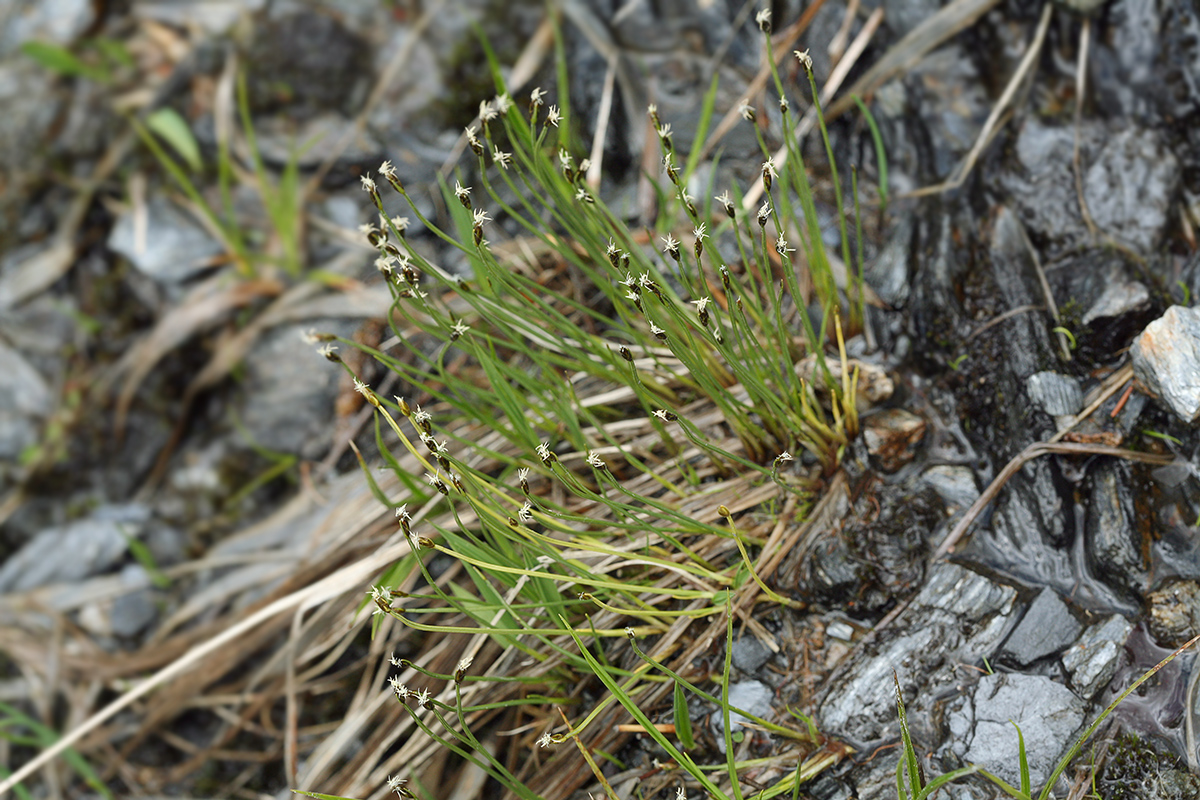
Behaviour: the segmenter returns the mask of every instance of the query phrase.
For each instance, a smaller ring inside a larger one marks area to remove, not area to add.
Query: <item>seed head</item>
[[[772,29],[771,24],[771,11],[768,9],[762,9],[756,15],[755,20],[762,33],[769,35]]]
[[[709,320],[709,314],[707,310],[707,306],[712,299],[709,297],[705,297],[691,302],[696,306],[698,318],[702,326],[707,327]]]
[[[808,49],[803,51],[795,50],[794,54],[801,66],[811,73],[813,68],[813,63]]]
[[[777,177],[777,172],[774,163],[769,159],[763,163],[761,169],[762,180],[765,192],[769,192],[771,188],[773,179]]]
[[[613,268],[617,269],[621,253],[621,250],[617,248],[612,238],[610,238],[606,251],[606,255],[607,255]]]
[[[757,217],[760,227],[764,227],[769,219],[771,209],[769,200],[764,200],[757,213]]]
[[[678,261],[680,257],[679,254],[679,243],[669,232],[666,237],[662,240],[664,244],[664,251],[674,259]]]
[[[465,209],[470,210],[472,206],[470,196],[471,187],[463,187],[460,182],[456,181],[456,185],[454,191],[456,196]]]
[[[478,156],[482,156],[484,149],[482,144],[476,136],[476,129],[473,124],[465,129],[465,134],[469,144],[474,153]]]
[[[662,341],[666,341],[666,331],[660,328],[652,322],[650,324],[650,331],[655,337]]]
[[[671,136],[672,134],[671,126],[669,123],[658,127],[657,133],[664,147],[668,149],[673,149]]]
[[[547,465],[553,460],[555,460],[556,456],[553,451],[551,451],[547,443],[543,442],[538,444],[536,448],[536,452],[538,456],[545,465]]]
[[[796,248],[789,248],[783,233],[780,233],[775,244],[775,248],[780,255],[784,256],[789,252],[794,252]]]
[[[721,204],[727,215],[731,219],[735,219],[735,207],[729,195],[728,189],[721,194],[715,197],[714,199]]]
[[[338,364],[341,360],[341,358],[337,353],[337,347],[331,343],[326,343],[318,349],[318,354],[330,361]]]

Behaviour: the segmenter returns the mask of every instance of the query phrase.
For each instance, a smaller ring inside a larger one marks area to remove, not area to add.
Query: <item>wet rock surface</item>
[[[1014,724],[1020,728],[1027,754],[1031,786],[1043,786],[1049,778],[1063,750],[1079,731],[1085,720],[1086,704],[1066,687],[1044,676],[1015,674],[999,674],[984,676],[968,694],[946,705],[945,723],[951,734],[947,751],[967,763],[978,764],[1013,785],[1020,785],[1021,775],[1018,768],[1020,743]]]
[[[897,729],[892,669],[901,671],[901,687],[909,686],[919,675],[924,691],[909,705],[918,712],[932,695],[953,685],[956,679],[950,665],[963,661],[972,663],[990,653],[994,653],[1013,623],[1017,604],[1017,592],[968,569],[944,563],[932,569],[923,588],[894,626],[870,645],[858,651],[839,677],[835,677],[820,703],[820,727],[859,743],[876,742],[897,734]]]
[[[1080,697],[1086,700],[1094,697],[1099,690],[1108,685],[1114,675],[1123,651],[1123,647],[1133,628],[1132,623],[1120,615],[1113,615],[1087,628],[1077,642],[1067,649],[1062,656],[1062,664],[1070,676],[1071,685]]]
[[[1054,590],[1048,588],[1042,590],[1033,601],[1001,650],[1001,657],[1011,661],[1022,667],[1027,667],[1038,660],[1058,653],[1074,641],[1082,629],[1082,625],[1076,619],[1061,598]]]

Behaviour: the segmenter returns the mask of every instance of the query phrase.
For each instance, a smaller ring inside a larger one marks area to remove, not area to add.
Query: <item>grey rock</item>
[[[927,583],[902,616],[894,622],[888,634],[858,650],[842,674],[833,679],[821,703],[819,725],[822,730],[860,742],[873,742],[898,733],[892,670],[900,669],[902,682],[917,681],[922,683],[911,711],[921,711],[925,699],[954,683],[954,672],[944,669],[946,664],[962,661],[973,663],[994,653],[1011,626],[1017,595],[1015,590],[955,564],[941,563],[931,568]]]
[[[326,111],[297,121],[281,115],[263,118],[255,122],[255,131],[261,157],[266,164],[281,169],[294,161],[301,170],[315,169],[323,163],[335,146],[345,146],[334,168],[346,170],[352,165],[366,164],[368,172],[374,173],[376,166],[384,160],[384,147],[369,131],[357,129],[355,121],[339,113]],[[381,187],[392,193],[381,179]]]
[[[1200,630],[1200,582],[1193,579],[1171,579],[1147,595],[1146,600],[1149,610],[1148,622],[1150,633],[1161,646],[1173,648],[1182,645]]]
[[[320,458],[327,451],[333,432],[332,420],[340,372],[317,354],[315,348],[304,340],[302,333],[311,327],[348,336],[352,335],[353,327],[339,320],[312,320],[300,325],[281,327],[265,335],[246,359],[246,375],[238,402],[241,420],[255,444],[274,451],[297,454],[308,459]]]
[[[1061,660],[1070,677],[1072,686],[1079,695],[1086,699],[1091,699],[1112,680],[1121,657],[1124,644],[1133,628],[1132,623],[1118,613],[1087,628],[1078,641],[1064,652]]]
[[[127,538],[139,536],[150,515],[146,506],[130,504],[106,506],[97,509],[90,517],[43,530],[7,560],[0,569],[0,593],[19,592],[50,584],[77,581],[108,570],[123,558],[128,546]]]
[[[1106,462],[1098,465],[1092,472],[1087,515],[1085,522],[1085,544],[1088,562],[1093,572],[1118,590],[1138,596],[1148,588],[1148,574],[1144,560],[1131,487],[1132,479],[1127,462],[1118,463]]]
[[[124,637],[134,637],[147,627],[158,614],[151,586],[150,576],[140,564],[129,564],[122,570],[121,581],[129,589],[113,601],[110,617],[109,627],[113,635]]]
[[[62,95],[54,87],[55,75],[28,59],[17,59],[0,65],[0,107],[5,110],[0,116],[0,167],[6,175],[37,180],[43,179],[44,151],[49,131],[62,108]],[[9,192],[15,196],[20,193],[10,188]]]
[[[923,480],[938,493],[949,507],[957,506],[961,509],[967,508],[978,498],[979,494],[973,471],[966,466],[936,465],[926,470],[922,476]]]
[[[1004,645],[1001,653],[1022,666],[1027,666],[1037,660],[1061,651],[1076,639],[1082,629],[1082,625],[1071,613],[1059,595],[1053,589],[1045,588],[1037,596]]]
[[[1015,674],[993,674],[982,678],[971,693],[948,705],[946,719],[950,733],[947,748],[961,759],[981,766],[1010,783],[1019,786],[1018,757],[1019,739],[1013,723],[1019,726],[1025,745],[1032,787],[1036,793],[1049,778],[1060,756],[1072,742],[1085,720],[1086,705],[1067,688],[1043,676]]]
[[[991,272],[996,292],[1006,308],[1044,303],[1044,297],[1036,279],[1023,225],[1014,211],[1003,205],[996,213],[990,243]],[[997,335],[1004,344],[1006,369],[994,378],[1002,387],[1006,378],[1014,377],[1023,383],[1028,377],[1058,362],[1057,344],[1052,341],[1048,319],[1044,315],[1018,314],[997,327]],[[1013,409],[1008,415],[1028,413],[1023,409]]]
[[[1029,376],[1026,383],[1030,398],[1047,413],[1053,416],[1076,414],[1082,409],[1083,396],[1078,380],[1073,377],[1049,371],[1042,371]]]
[[[756,680],[731,683],[729,690],[729,704],[759,717],[768,718],[771,713],[771,701],[775,693],[770,687]],[[718,709],[710,717],[720,752],[725,753],[724,736],[724,724],[723,713]],[[735,712],[730,714],[731,730],[736,731],[742,728],[739,720],[750,722],[747,718]]]
[[[8,56],[24,43],[33,40],[63,46],[68,45],[84,33],[94,22],[96,12],[91,0],[9,0],[3,13],[3,25],[0,29],[0,57]]]
[[[247,88],[251,107],[256,114],[271,114],[286,109],[288,116],[300,120],[331,109],[352,116],[365,100],[371,81],[373,60],[369,44],[330,14],[314,10],[289,12],[258,25],[246,56],[248,68]]]
[[[887,25],[895,34],[898,38],[906,35],[940,9],[942,5],[936,0],[884,0],[883,5],[885,10]]]
[[[133,4],[133,14],[140,19],[151,20],[182,29],[198,29],[208,34],[219,35],[226,33],[242,15],[253,15],[266,5],[267,0],[203,0],[199,2],[180,3],[176,0],[140,0]]]
[[[1142,282],[1129,279],[1123,269],[1117,269],[1115,263],[1110,271],[1102,292],[1085,311],[1081,319],[1083,325],[1090,325],[1096,321],[1111,318],[1116,318],[1147,309],[1150,303],[1150,292]]]
[[[1132,357],[1135,376],[1184,421],[1192,423],[1200,416],[1200,309],[1172,305],[1158,320],[1149,324],[1133,344]]]
[[[926,429],[926,422],[920,417],[903,409],[887,409],[864,419],[862,423],[864,440],[869,453],[878,460],[880,468],[887,472],[893,472],[911,461],[915,456],[913,449],[923,437]]]
[[[164,199],[155,198],[146,203],[144,226],[132,210],[122,213],[109,236],[108,247],[126,258],[142,273],[162,283],[175,284],[185,281],[210,265],[213,258],[223,252],[223,247],[192,219]]]
[[[1142,253],[1152,253],[1161,241],[1182,175],[1177,160],[1154,130],[1130,128],[1109,135],[1095,162],[1087,170],[1083,180],[1084,195],[1094,222],[1101,230],[1129,244]]]
[[[769,648],[754,635],[747,633],[733,640],[732,664],[738,669],[747,673],[754,673],[768,661],[772,654]]]
[[[26,448],[36,443],[38,439],[40,424],[53,408],[53,396],[49,387],[40,375],[19,352],[0,342],[0,460],[14,460]]]
[[[1001,177],[1023,222],[1030,231],[1048,240],[1050,253],[1043,253],[1043,258],[1069,248],[1088,235],[1081,216],[1075,184],[1071,170],[1061,168],[1072,163],[1074,148],[1074,132],[1071,126],[1048,126],[1032,116],[1023,125],[1017,139],[1015,150],[1016,159],[1010,173]],[[1081,151],[1085,158],[1097,149],[1104,134],[1099,125],[1085,123],[1081,128]]]
[[[912,215],[904,215],[897,223],[896,229],[891,233],[881,252],[864,266],[864,277],[882,301],[897,309],[904,307],[910,295],[909,262],[910,262],[914,223]]]

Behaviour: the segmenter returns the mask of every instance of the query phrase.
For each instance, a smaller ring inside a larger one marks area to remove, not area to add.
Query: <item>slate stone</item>
[[[1072,686],[1078,694],[1086,699],[1091,699],[1111,681],[1121,658],[1124,644],[1133,628],[1132,623],[1118,613],[1089,627],[1075,644],[1064,652],[1061,660],[1070,677]]]
[[[1001,654],[1022,666],[1026,666],[1040,659],[1061,651],[1073,642],[1082,630],[1082,626],[1072,614],[1058,594],[1053,589],[1045,588],[1037,596],[1004,645]]]
[[[1186,422],[1194,423],[1200,415],[1200,309],[1172,305],[1158,320],[1149,324],[1133,344],[1132,355],[1134,374],[1145,387]]]

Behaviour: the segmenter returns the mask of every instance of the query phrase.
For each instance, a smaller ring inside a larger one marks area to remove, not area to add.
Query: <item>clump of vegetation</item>
[[[1155,750],[1147,741],[1127,733],[1117,738],[1110,748],[1109,758],[1104,768],[1095,779],[1096,792],[1099,796],[1113,800],[1179,800],[1200,796],[1200,778],[1188,772],[1177,758]]]
[[[694,162],[681,166],[671,129],[649,108],[662,154],[664,212],[653,237],[630,230],[585,179],[591,165],[571,152],[568,111],[551,105],[539,88],[521,105],[510,98],[492,61],[498,96],[480,106],[480,125],[465,132],[478,164],[477,186],[442,186],[453,230],[419,220],[470,263],[469,279],[429,261],[404,237],[408,221],[385,213],[384,192],[396,191],[421,215],[389,163],[363,182],[381,216],[365,228],[396,301],[392,323],[400,351],[370,353],[425,396],[422,405],[356,385],[378,412],[380,449],[408,493],[402,499],[377,495],[392,508],[412,550],[371,592],[375,612],[433,636],[461,635],[461,659],[449,670],[394,657],[391,689],[434,748],[444,748],[482,770],[516,796],[533,798],[565,775],[538,762],[567,763],[571,744],[610,794],[598,761],[619,763],[611,724],[622,715],[649,738],[661,790],[701,788],[714,798],[742,798],[744,778],[774,764],[786,765],[759,798],[789,793],[849,752],[797,712],[798,725],[779,725],[731,705],[729,697],[734,618],[767,640],[754,606],[803,607],[768,583],[801,519],[857,432],[856,372],[847,359],[839,293],[822,240],[812,188],[794,134],[798,118],[780,101],[788,157],[773,161],[763,143],[762,205],[743,213],[737,186],[701,200],[687,192]],[[501,755],[482,737],[482,725],[502,715],[523,738]],[[518,248],[492,246],[487,233],[501,213],[528,234]],[[731,716],[786,743],[765,760],[750,758],[752,740]],[[426,796],[419,760],[388,782],[401,796]],[[383,424],[426,472],[422,486],[386,448]],[[719,733],[692,724],[693,708],[720,709]],[[726,641],[723,663],[699,670],[696,661],[718,639]],[[848,286],[850,325],[861,321],[861,282]],[[852,249],[839,186],[836,190],[845,263]],[[796,52],[799,61],[816,95],[808,54]],[[715,91],[707,98],[699,141],[712,113]],[[341,361],[330,336],[323,353]],[[758,24],[769,34],[769,13]]]

